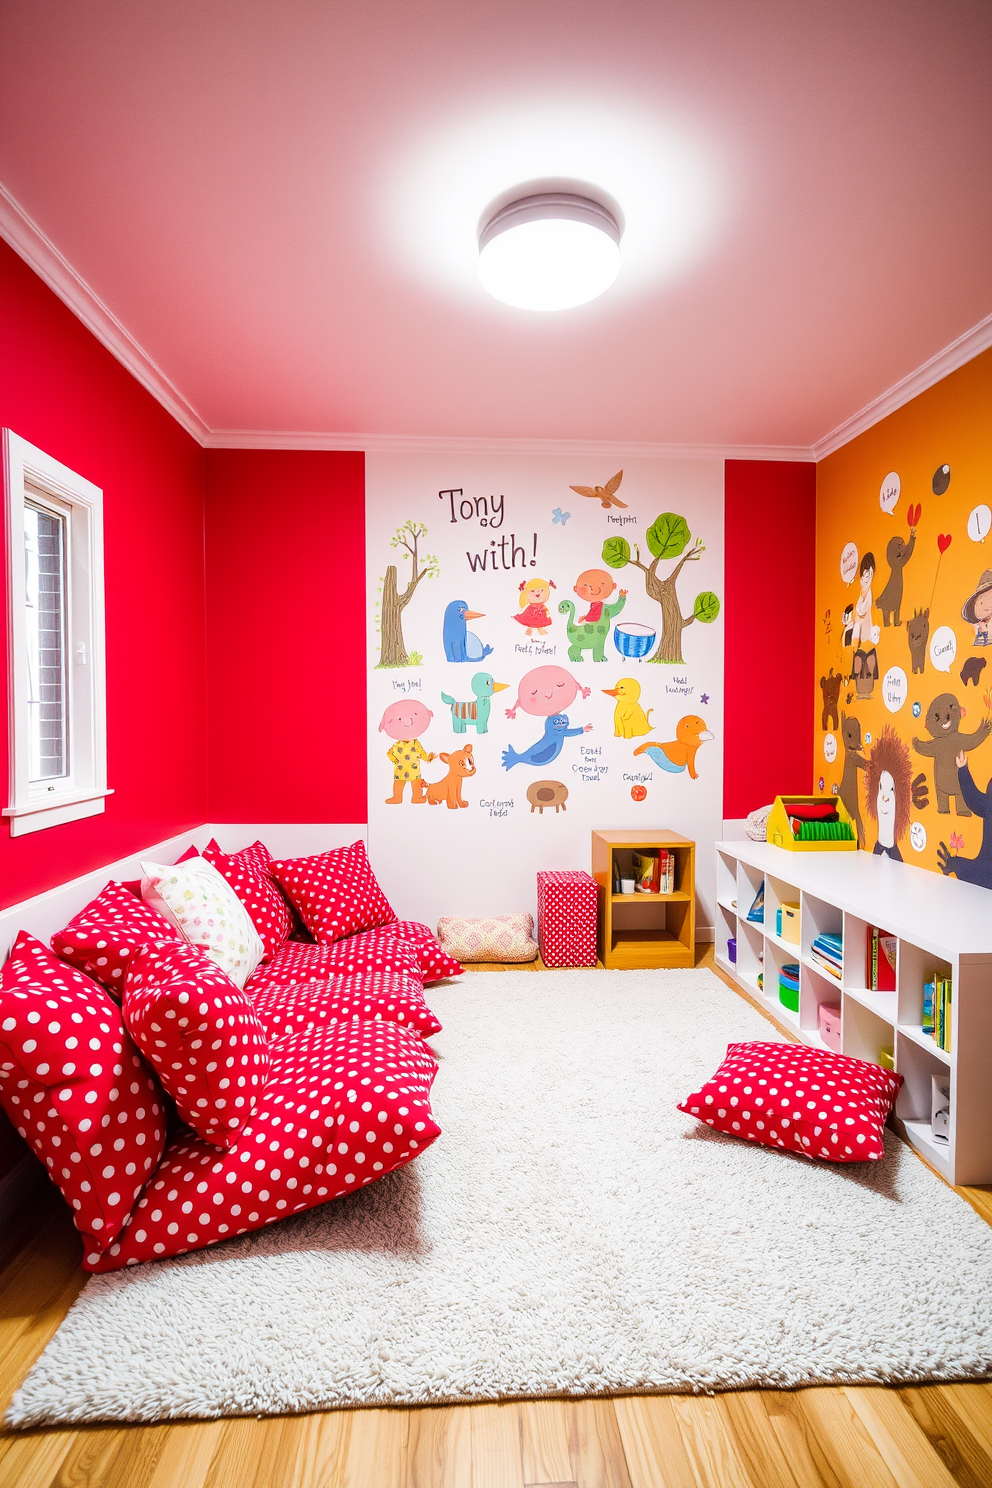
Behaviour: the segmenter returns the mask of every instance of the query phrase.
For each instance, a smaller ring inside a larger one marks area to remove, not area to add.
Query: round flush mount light
[[[615,217],[606,207],[588,197],[562,192],[548,192],[521,197],[503,206],[485,221],[479,235],[478,276],[484,288],[498,300],[519,308],[543,312],[561,310],[591,301],[607,290],[619,274],[621,230]]]

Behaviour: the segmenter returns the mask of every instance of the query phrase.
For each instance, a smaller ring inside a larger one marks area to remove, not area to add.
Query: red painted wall
[[[814,586],[816,467],[813,463],[730,460],[725,467],[725,695],[724,818],[735,819],[772,802],[778,793],[809,793],[813,762],[813,725],[815,606]]]
[[[321,452],[208,450],[206,504],[209,820],[217,822],[366,822],[366,711],[364,454],[355,452]]]
[[[101,487],[104,491],[109,785],[115,790],[102,815],[12,839],[5,819],[0,826],[0,907],[11,904],[206,820],[203,516],[203,451],[5,243],[0,242],[0,422]],[[5,564],[0,563],[0,663],[6,676]],[[8,748],[6,725],[0,757],[0,798],[7,804]]]

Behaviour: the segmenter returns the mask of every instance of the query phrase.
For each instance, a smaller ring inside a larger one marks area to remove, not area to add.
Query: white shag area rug
[[[714,1069],[731,1040],[775,1038],[771,1025],[707,971],[562,972],[471,975],[428,992],[446,1029],[433,1042],[441,1062],[433,1096],[443,1135],[420,1160],[357,1194],[209,1251],[93,1278],[14,1399],[7,1421],[13,1426],[297,1412],[360,1405],[408,1405],[538,1396],[982,1378],[992,1372],[992,1230],[891,1134],[884,1162],[841,1167],[758,1148],[714,1133],[674,1107]]]

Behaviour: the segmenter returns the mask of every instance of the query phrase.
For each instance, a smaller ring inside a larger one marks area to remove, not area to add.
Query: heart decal
[[[950,547],[952,540],[952,535],[948,534],[939,534],[937,538],[937,542],[940,553],[943,554]]]

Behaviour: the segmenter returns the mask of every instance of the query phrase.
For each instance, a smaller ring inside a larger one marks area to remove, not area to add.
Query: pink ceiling
[[[992,310],[992,4],[977,0],[328,0],[5,0],[0,21],[0,179],[212,428],[809,445]],[[521,180],[586,179],[615,197],[627,220],[624,269],[614,289],[594,304],[554,316],[534,316],[489,301],[474,279],[474,229],[483,206]]]

